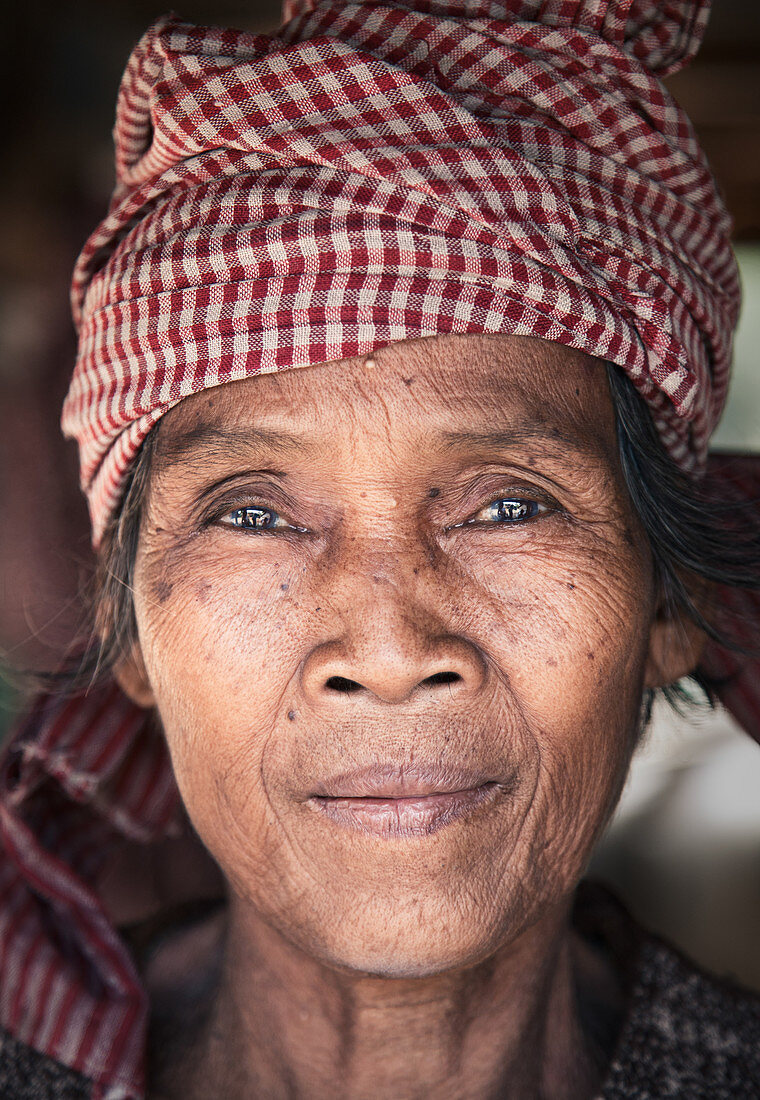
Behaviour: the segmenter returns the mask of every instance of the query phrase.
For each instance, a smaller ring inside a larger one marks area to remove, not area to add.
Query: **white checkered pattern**
[[[118,181],[110,213],[86,245],[73,278],[73,305],[80,336],[79,356],[63,415],[64,430],[80,444],[82,481],[89,498],[96,544],[118,502],[126,471],[148,429],[174,402],[204,388],[255,374],[365,354],[394,341],[446,333],[509,333],[541,336],[616,362],[625,369],[648,402],[672,456],[686,469],[699,469],[723,403],[739,295],[727,216],[689,123],[658,78],[679,67],[696,48],[708,10],[705,2],[634,0],[403,0],[369,5],[304,1],[287,5],[293,20],[273,39],[161,19],[135,48],[121,86],[115,135]]]

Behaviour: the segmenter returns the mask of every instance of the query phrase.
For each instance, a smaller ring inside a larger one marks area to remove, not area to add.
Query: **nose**
[[[405,584],[397,574],[393,583],[378,583],[377,574],[366,578],[364,598],[358,593],[355,579],[337,605],[341,608],[339,636],[316,645],[309,654],[301,669],[301,688],[307,701],[316,706],[333,704],[349,697],[359,701],[395,704],[411,701],[463,700],[476,694],[485,680],[486,664],[480,649],[471,641],[456,632],[441,609],[429,605],[441,602],[440,586],[420,583],[415,573],[413,583]],[[329,594],[337,599],[339,594],[334,590]]]

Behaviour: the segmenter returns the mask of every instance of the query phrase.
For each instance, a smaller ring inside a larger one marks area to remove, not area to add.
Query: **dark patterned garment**
[[[628,997],[615,1051],[599,1100],[758,1100],[760,1096],[760,996],[705,973],[665,941],[643,931],[604,888],[581,885],[575,923],[584,936],[603,945],[611,952],[615,965],[628,981]]]

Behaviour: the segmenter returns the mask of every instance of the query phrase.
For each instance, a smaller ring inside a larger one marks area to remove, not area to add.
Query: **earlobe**
[[[141,707],[148,708],[155,706],[155,699],[143,659],[139,643],[135,642],[129,654],[120,660],[113,670],[114,677],[124,693],[136,704]]]
[[[660,609],[652,625],[645,672],[645,687],[649,689],[664,687],[692,673],[697,667],[707,639],[703,629],[684,611],[672,611]]]

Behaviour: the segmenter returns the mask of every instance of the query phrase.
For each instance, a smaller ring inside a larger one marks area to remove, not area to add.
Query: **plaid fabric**
[[[117,504],[126,470],[149,429],[170,406],[198,390],[256,374],[355,356],[399,340],[449,333],[510,333],[543,337],[611,360],[624,368],[649,403],[670,453],[686,469],[699,469],[724,400],[739,297],[727,215],[688,120],[659,81],[695,51],[709,4],[639,0],[484,0],[398,0],[379,4],[290,3],[291,21],[272,39],[160,19],[135,48],[121,85],[115,131],[117,184],[109,214],[83,249],[73,280],[73,306],[80,339],[78,360],[64,409],[63,429],[78,440],[96,544]]]
[[[95,881],[118,846],[128,840],[146,843],[180,830],[179,799],[163,738],[148,714],[132,705],[114,685],[78,698],[41,698],[4,751],[0,771],[0,840],[4,853],[0,865],[0,1027],[21,1043],[73,1069],[93,1082],[92,1100],[135,1100],[143,1095],[143,1069],[147,1003],[134,967],[96,892]]]

